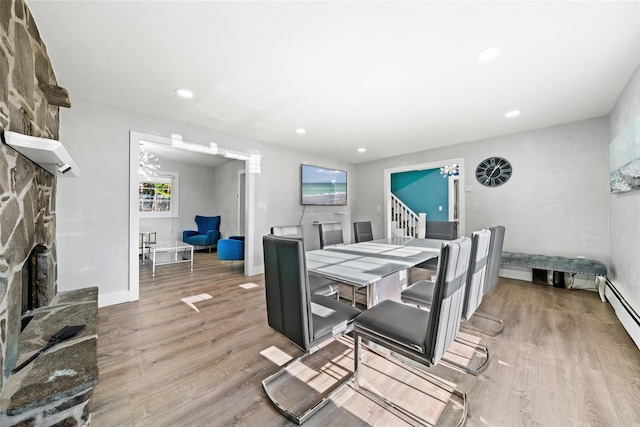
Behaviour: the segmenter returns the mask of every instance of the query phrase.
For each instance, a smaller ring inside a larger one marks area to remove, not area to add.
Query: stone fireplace
[[[92,390],[98,379],[96,351],[97,341],[97,288],[90,288],[57,293],[56,196],[57,178],[0,141],[0,426],[75,426],[88,424]],[[31,136],[58,139],[60,102],[51,99],[51,88],[59,88],[44,44],[27,6],[23,0],[1,0],[0,5],[0,117],[0,131],[8,130]],[[45,345],[63,326],[86,325],[81,334],[50,349],[20,371],[13,373],[14,368]],[[24,314],[33,318],[21,332]]]
[[[52,254],[47,248],[41,245],[36,245],[32,250],[22,268],[22,304],[21,313],[23,316],[35,309],[49,305],[50,302],[55,293],[55,286]]]

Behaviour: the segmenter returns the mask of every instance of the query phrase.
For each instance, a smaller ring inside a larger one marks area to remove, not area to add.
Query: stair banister
[[[388,204],[389,209],[387,217],[387,231],[388,237],[397,236],[424,237],[426,234],[426,213],[417,214],[392,193],[389,193],[390,203]]]

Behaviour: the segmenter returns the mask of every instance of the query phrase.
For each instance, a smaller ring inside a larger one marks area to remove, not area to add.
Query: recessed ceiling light
[[[193,92],[190,91],[186,89],[179,89],[181,88],[175,90],[175,92],[180,96],[186,98],[193,98],[194,96]]]
[[[478,53],[477,58],[480,61],[486,61],[492,59],[496,57],[501,53],[502,47],[503,46],[496,45],[495,46],[491,46],[484,49]]]
[[[305,134],[306,132],[307,131],[303,128],[298,128],[297,130],[296,128],[296,133],[301,134]]]
[[[361,153],[362,153],[366,152],[366,148],[358,148],[358,149],[357,151]]]
[[[514,110],[506,113],[505,116],[507,118],[512,118],[516,117],[520,115],[520,111],[516,110]]]

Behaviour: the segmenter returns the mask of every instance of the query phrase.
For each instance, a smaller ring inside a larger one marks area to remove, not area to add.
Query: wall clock
[[[503,184],[511,177],[512,171],[512,166],[506,159],[499,157],[491,157],[482,161],[476,168],[476,179],[482,184],[489,187],[495,187]]]

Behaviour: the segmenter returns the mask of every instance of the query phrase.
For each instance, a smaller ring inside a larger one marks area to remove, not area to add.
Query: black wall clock
[[[476,179],[482,184],[489,187],[495,187],[503,184],[511,177],[512,171],[512,166],[506,159],[499,157],[491,157],[482,161],[476,168]]]

